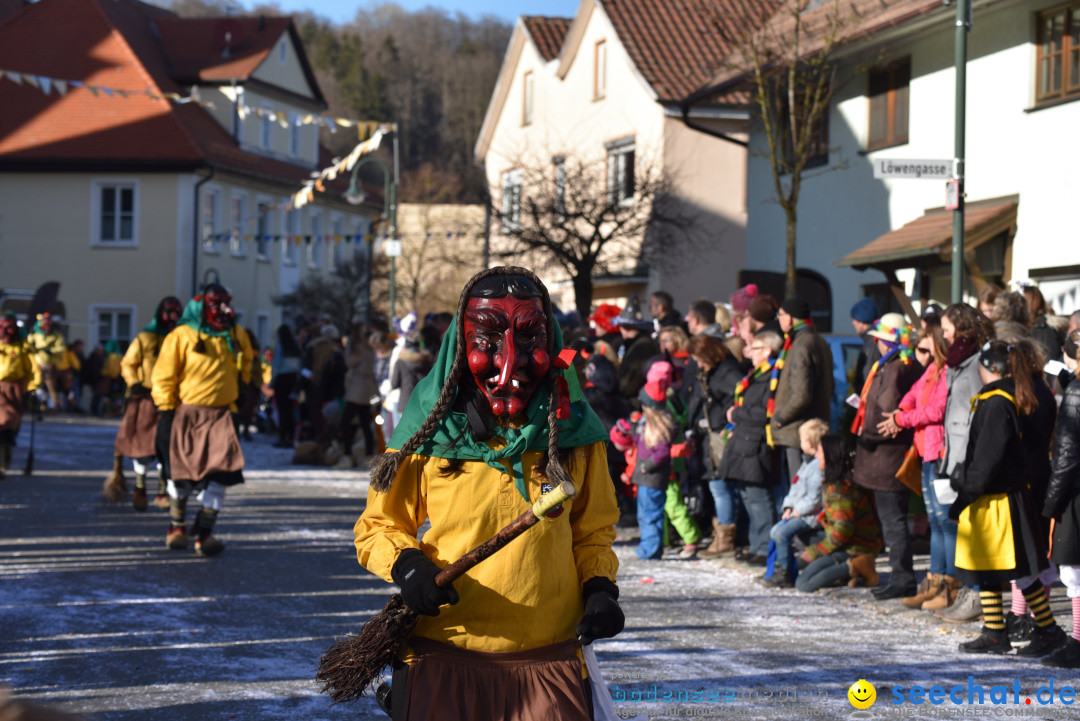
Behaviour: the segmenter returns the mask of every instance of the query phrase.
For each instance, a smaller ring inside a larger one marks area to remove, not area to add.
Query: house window
[[[271,204],[268,202],[260,201],[257,206],[256,236],[255,243],[257,260],[268,261],[270,260],[268,249],[270,241],[270,236]]]
[[[502,196],[501,207],[501,230],[504,234],[513,232],[520,228],[521,214],[522,172],[519,168],[503,174],[501,185]]]
[[[301,155],[301,127],[299,123],[299,118],[298,114],[294,112],[290,112],[288,121],[289,125],[289,152],[290,156],[297,157]]]
[[[285,65],[287,61],[288,57],[288,41],[283,37],[279,45],[279,62],[281,65]]]
[[[829,160],[829,110],[827,106],[822,110],[813,127],[806,160],[803,169],[825,166]],[[780,105],[780,111],[778,115],[780,119],[781,150],[783,154],[784,172],[794,167],[796,158],[790,128],[790,114],[788,110],[789,106],[785,95]]]
[[[1043,102],[1071,96],[1080,93],[1080,2],[1038,14],[1037,39],[1036,88],[1036,102]]]
[[[605,97],[606,93],[606,68],[607,64],[606,49],[606,42],[602,40],[596,43],[594,51],[594,99],[600,99]]]
[[[522,125],[528,125],[532,123],[533,113],[534,91],[534,75],[532,71],[529,71],[524,74],[523,85],[523,114]]]
[[[566,188],[566,177],[565,156],[557,156],[553,158],[554,172],[554,197],[553,208],[556,220],[559,223],[564,222],[566,218],[565,194]]]
[[[262,311],[256,313],[255,329],[255,337],[252,343],[258,343],[262,349],[273,345],[270,340],[270,316],[268,312]]]
[[[284,212],[283,224],[282,253],[282,259],[285,264],[290,265],[297,265],[297,241],[300,231],[300,211],[293,209],[289,209]]]
[[[311,242],[306,245],[307,264],[310,269],[318,269],[320,266],[320,255],[323,247],[322,238],[322,214],[317,212],[312,212],[311,217]]]
[[[133,337],[135,306],[130,305],[108,306],[91,305],[90,316],[93,320],[93,326],[96,331],[96,344],[103,345],[108,341],[114,340],[119,341],[122,353],[126,350]]]
[[[330,250],[329,256],[330,270],[334,272],[339,272],[342,268],[343,263],[342,252],[342,242],[344,242],[344,221],[342,217],[337,216],[332,219],[332,237],[329,242]]]
[[[265,149],[270,149],[272,142],[272,109],[268,106],[263,105],[262,112],[259,117],[259,147]]]
[[[113,182],[95,181],[92,185],[92,245],[112,247],[133,247],[137,245],[138,213],[138,187],[136,182]]]
[[[905,143],[908,139],[909,87],[911,73],[910,59],[906,59],[886,67],[869,71],[869,119],[868,150]]]
[[[604,147],[608,150],[607,171],[607,186],[608,202],[613,205],[626,206],[632,206],[634,202],[635,182],[634,176],[635,156],[635,143],[633,138],[629,138],[606,143]]]
[[[203,190],[202,205],[201,235],[204,252],[216,255],[219,251],[219,236],[221,225],[221,190],[208,188]]]
[[[245,241],[250,229],[247,216],[247,195],[240,193],[233,193],[231,197],[230,216],[230,252],[235,257],[244,257],[246,253]]]

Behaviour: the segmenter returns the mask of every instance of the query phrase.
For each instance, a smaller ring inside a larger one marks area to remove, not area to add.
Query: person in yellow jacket
[[[538,719],[583,720],[591,718],[594,690],[582,663],[592,639],[616,636],[625,625],[615,582],[618,561],[612,549],[619,510],[607,468],[605,428],[583,397],[573,369],[562,355],[562,339],[545,286],[525,268],[505,267],[480,272],[467,283],[433,369],[416,387],[389,444],[394,449],[375,460],[367,505],[354,530],[359,563],[383,579],[399,584],[404,604],[421,615],[394,668],[392,685],[376,695],[395,719]],[[578,493],[531,530],[442,589],[434,583],[437,572],[483,542],[528,508],[542,492],[569,478]],[[427,520],[431,527],[419,540],[416,533]]]
[[[159,447],[167,444],[168,452],[164,460],[170,504],[170,523],[166,538],[167,547],[178,550],[188,547],[189,535],[185,526],[186,505],[192,492],[198,492],[197,499],[202,505],[191,527],[196,553],[208,556],[222,552],[225,544],[210,535],[222,506],[227,487],[243,482],[244,458],[231,416],[242,384],[250,381],[252,351],[246,333],[235,327],[230,293],[223,287],[214,283],[188,303],[175,329],[166,336],[152,372],[152,397],[159,412],[157,435]]]
[[[116,455],[131,458],[136,476],[132,502],[136,511],[144,511],[148,508],[146,482],[147,473],[156,456],[155,444],[158,413],[151,396],[152,372],[165,338],[175,328],[183,308],[178,298],[170,296],[163,299],[156,308],[153,320],[143,328],[129,346],[120,364],[120,371],[128,390],[124,413],[114,446]],[[166,486],[166,478],[162,470],[159,488],[153,503],[159,508],[166,509],[170,506]]]
[[[21,423],[25,394],[38,388],[42,380],[37,365],[33,359],[33,348],[19,336],[17,320],[11,312],[0,315],[0,481],[4,478],[10,466],[15,440]]]
[[[60,405],[57,389],[58,377],[57,364],[62,363],[66,350],[66,344],[60,332],[55,329],[51,313],[44,312],[37,315],[35,324],[27,339],[28,343],[34,349],[34,358],[48,394],[47,401],[49,409],[58,410]]]

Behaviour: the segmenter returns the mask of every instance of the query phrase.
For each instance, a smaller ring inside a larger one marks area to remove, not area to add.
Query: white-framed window
[[[241,258],[246,256],[246,246],[247,236],[251,235],[252,229],[248,222],[247,209],[247,194],[233,190],[230,196],[230,214],[229,218],[230,236],[230,251],[232,256]]]
[[[264,349],[273,345],[270,339],[270,316],[269,312],[259,310],[256,314],[254,331],[256,336],[255,340],[259,343],[260,349]]]
[[[321,265],[321,254],[324,246],[323,242],[322,213],[314,210],[310,212],[311,243],[306,244],[306,254],[307,266],[312,269],[319,269]]]
[[[139,201],[138,197],[139,185],[138,180],[92,180],[91,185],[91,245],[97,247],[137,247],[139,220],[138,213]]]
[[[296,209],[288,209],[283,211],[282,226],[282,262],[287,265],[295,266],[297,263],[297,245],[296,240],[300,233],[300,211]],[[287,198],[284,202],[288,202]]]
[[[329,240],[329,269],[333,272],[339,272],[343,267],[342,245],[345,241],[344,234],[344,220],[342,216],[338,215],[331,215],[331,237]]]
[[[604,147],[608,150],[607,173],[607,194],[609,203],[621,206],[632,206],[634,202],[635,184],[634,174],[635,158],[635,143],[634,138],[630,137],[606,143]]]
[[[91,321],[91,346],[102,345],[111,340],[120,342],[121,352],[125,352],[135,334],[135,322],[137,306],[133,304],[89,304],[89,317]]]
[[[258,139],[259,147],[265,149],[270,149],[272,145],[272,131],[273,121],[271,115],[273,111],[270,106],[264,104],[262,107],[263,112],[259,115],[259,135]]]
[[[605,40],[600,40],[595,44],[594,53],[594,99],[600,99],[606,97],[606,71],[607,61],[606,44]]]
[[[514,169],[503,174],[501,184],[501,231],[507,234],[520,228],[521,215],[522,169]]]
[[[526,72],[523,77],[523,108],[522,125],[528,125],[532,123],[534,106],[534,74],[531,70]]]
[[[272,241],[271,236],[271,219],[272,205],[270,201],[260,198],[257,203],[256,209],[257,215],[255,225],[256,233],[255,244],[257,261],[270,262],[269,248]]]
[[[204,253],[215,255],[219,254],[222,212],[222,192],[220,188],[208,186],[202,189],[200,230]]]
[[[289,130],[289,154],[293,157],[298,157],[301,153],[301,129],[299,113],[294,112],[290,112],[288,116]]]

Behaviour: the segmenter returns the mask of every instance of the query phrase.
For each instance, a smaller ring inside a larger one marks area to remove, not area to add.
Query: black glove
[[[618,587],[611,580],[601,577],[594,577],[583,584],[584,614],[576,629],[576,633],[583,645],[588,645],[598,638],[612,638],[623,630],[625,623],[625,616],[617,601],[619,593]]]
[[[419,549],[406,549],[400,553],[391,570],[392,579],[399,585],[405,605],[421,615],[438,616],[439,607],[445,604],[455,605],[460,598],[451,584],[441,588],[435,584],[435,578],[442,570],[425,556]]]
[[[150,397],[150,390],[140,383],[135,383],[130,388],[130,393],[133,398],[141,398]]]

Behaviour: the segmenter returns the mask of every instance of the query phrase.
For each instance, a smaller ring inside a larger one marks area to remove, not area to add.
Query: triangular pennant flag
[[[57,91],[60,96],[65,96],[68,88],[68,83],[63,80],[54,80],[54,86],[56,87]]]
[[[45,95],[49,95],[51,90],[52,84],[52,79],[48,77],[42,77],[37,78],[40,82],[42,91]]]
[[[67,83],[72,87],[83,87],[84,83],[80,81],[76,80],[72,80]]]
[[[20,73],[8,71],[8,76],[11,81],[17,84],[21,85],[23,80],[22,74]]]
[[[114,93],[112,89],[105,87],[99,87],[100,91],[110,98],[114,97]]]
[[[127,91],[120,89],[116,89],[114,92],[118,95],[123,98],[127,98],[128,96],[128,91]]]
[[[27,74],[23,76],[27,83],[32,86],[36,88],[40,88],[40,84],[38,76]]]

